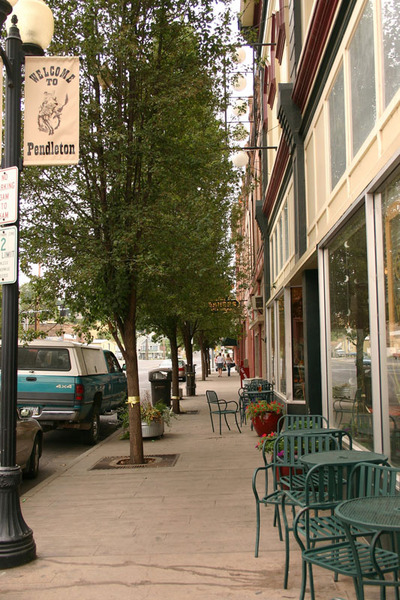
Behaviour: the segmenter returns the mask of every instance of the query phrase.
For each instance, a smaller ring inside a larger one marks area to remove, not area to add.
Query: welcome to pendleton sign
[[[24,165],[66,165],[79,163],[79,57],[25,57],[25,98],[24,121]]]

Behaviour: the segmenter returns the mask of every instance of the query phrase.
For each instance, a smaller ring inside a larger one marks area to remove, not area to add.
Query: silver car
[[[31,418],[29,409],[22,409],[18,411],[17,426],[16,430],[17,434],[16,449],[17,453],[16,460],[17,464],[21,467],[23,475],[28,478],[34,478],[38,475],[40,458],[42,454],[43,438],[43,432],[41,426],[35,419]]]

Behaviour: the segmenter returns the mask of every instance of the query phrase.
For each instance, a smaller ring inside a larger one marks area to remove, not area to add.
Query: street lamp
[[[21,513],[18,488],[21,480],[21,469],[16,463],[17,376],[18,328],[18,275],[15,283],[3,284],[2,319],[1,391],[0,412],[0,569],[22,565],[36,558],[36,548],[32,531],[24,521]],[[2,168],[18,167],[18,176],[22,165],[21,152],[21,71],[25,55],[43,55],[45,47],[50,43],[53,32],[53,18],[50,10],[42,0],[19,0],[13,12],[16,0],[0,0],[0,30],[13,10],[12,23],[5,42],[5,50],[0,47],[0,54],[6,69],[4,148]],[[18,240],[19,221],[18,210],[16,223]],[[17,242],[16,262],[18,274],[18,242]]]

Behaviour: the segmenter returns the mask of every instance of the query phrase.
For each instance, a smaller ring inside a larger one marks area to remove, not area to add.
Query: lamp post
[[[36,557],[36,548],[32,531],[24,521],[20,507],[18,488],[21,480],[21,469],[16,463],[17,376],[18,326],[18,275],[16,282],[3,285],[2,318],[1,394],[0,407],[0,569],[18,566],[31,561]],[[50,10],[42,0],[19,0],[11,18],[12,22],[5,43],[5,50],[0,47],[0,53],[6,69],[5,115],[3,168],[18,167],[18,176],[21,169],[21,70],[26,54],[44,55],[43,48],[50,43],[53,32],[53,18]],[[0,0],[0,31],[17,0]],[[17,229],[17,244],[16,261],[18,274],[18,244],[19,218],[17,209],[17,220],[14,225]]]

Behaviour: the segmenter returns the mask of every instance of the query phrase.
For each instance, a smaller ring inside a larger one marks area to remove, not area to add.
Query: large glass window
[[[386,361],[391,443],[391,462],[396,465],[400,465],[400,175],[398,174],[396,179],[386,186],[382,193],[382,209],[384,249],[385,265],[384,263],[385,283],[386,325],[386,335],[387,357]]]
[[[293,359],[293,363],[292,367],[293,371],[293,399],[298,400],[305,400],[304,356],[304,342],[303,319],[303,312],[302,287],[291,288],[291,321],[292,337]]]
[[[286,394],[286,363],[285,340],[285,322],[284,299],[283,294],[278,301],[278,323],[279,345],[279,367],[278,365],[279,373],[279,384],[278,389],[282,394]]]
[[[368,448],[373,448],[373,422],[371,388],[371,366],[369,332],[369,314],[365,212],[362,206],[329,246],[329,290],[331,339],[330,344],[331,354],[330,363],[332,390],[331,397],[333,416],[335,425],[348,429],[355,439]]]
[[[288,204],[286,200],[283,206],[271,236],[271,243],[273,262],[273,278],[276,279],[289,257],[289,235],[288,212]]]
[[[373,17],[372,0],[368,0],[350,46],[351,94],[352,133],[353,139],[353,157],[357,152],[375,124],[376,116],[375,73],[374,46],[374,26]]]
[[[328,99],[329,111],[330,134],[331,178],[331,188],[333,189],[346,169],[346,143],[345,120],[344,76],[343,73],[343,67],[341,67]]]
[[[269,310],[270,320],[270,354],[271,352],[270,359],[270,376],[271,380],[275,385],[276,381],[276,377],[275,368],[276,370],[275,361],[275,322],[274,307],[274,303]]]
[[[381,0],[382,12],[382,25],[383,47],[384,72],[385,107],[387,106],[400,86],[400,38],[399,34],[400,24],[400,14],[398,0]]]

